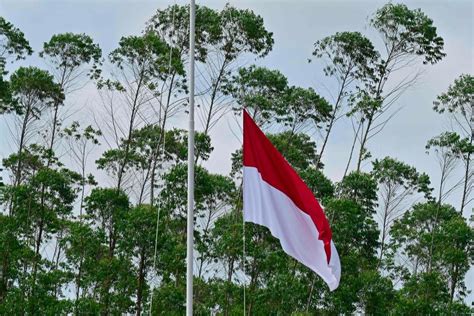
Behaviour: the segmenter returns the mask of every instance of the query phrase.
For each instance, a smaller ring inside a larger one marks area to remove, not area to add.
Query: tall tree
[[[362,126],[362,133],[360,137],[360,147],[357,165],[357,170],[360,170],[363,159],[367,152],[367,142],[375,135],[381,131],[396,111],[380,122],[382,115],[388,111],[402,93],[416,81],[418,73],[393,85],[390,89],[386,84],[395,72],[408,67],[412,67],[421,59],[424,64],[434,64],[440,61],[445,55],[443,51],[444,45],[443,38],[438,35],[432,20],[419,9],[412,10],[403,4],[389,3],[378,9],[369,24],[380,34],[385,48],[385,52],[373,67],[375,70],[374,79],[369,88],[362,92],[363,98],[367,98],[371,101],[359,103],[356,109],[360,116],[359,122]]]
[[[427,174],[420,174],[415,168],[397,160],[386,156],[383,160],[374,160],[372,175],[379,185],[379,193],[380,207],[379,218],[381,226],[381,243],[379,261],[379,265],[381,264],[386,248],[387,239],[389,236],[390,227],[396,219],[400,217],[403,211],[408,206],[405,204],[410,202],[410,197],[417,193],[421,193],[427,200],[431,199],[431,194],[430,181]]]
[[[370,41],[359,32],[339,32],[334,35],[326,37],[318,41],[314,45],[313,57],[325,59],[328,63],[324,70],[324,74],[329,77],[333,77],[337,80],[338,86],[333,108],[330,117],[319,154],[320,160],[323,155],[325,149],[331,132],[336,121],[344,115],[343,110],[344,100],[353,93],[351,88],[356,88],[352,85],[371,78],[374,74],[373,66],[379,55]]]
[[[451,194],[453,190],[457,189],[459,185],[465,182],[465,179],[462,179],[450,188],[446,188],[449,179],[456,168],[459,161],[465,158],[464,154],[469,156],[472,149],[470,146],[468,139],[461,140],[460,136],[454,132],[445,132],[440,135],[429,140],[426,145],[427,153],[431,150],[434,151],[437,157],[438,164],[441,170],[439,188],[438,203],[440,204]]]
[[[13,113],[16,117],[16,123],[18,127],[18,164],[16,170],[14,170],[14,183],[17,185],[22,182],[22,156],[25,146],[33,140],[34,134],[34,123],[40,119],[42,113],[45,109],[54,105],[54,104],[63,102],[64,96],[59,85],[55,83],[52,76],[46,71],[33,67],[21,67],[11,75],[10,82],[10,87],[13,98],[13,102],[7,107],[7,111]]]
[[[455,291],[459,291],[459,298],[463,298],[465,294],[463,280],[465,274],[472,263],[472,249],[471,245],[474,237],[474,231],[454,208],[448,205],[441,205],[433,202],[417,204],[394,223],[392,230],[392,239],[390,247],[392,253],[401,252],[406,256],[407,260],[395,262],[395,266],[398,264],[403,277],[409,282],[410,277],[415,277],[419,274],[439,273],[444,279],[443,289],[449,289],[450,303],[454,300]]]
[[[211,43],[208,55],[204,64],[198,64],[198,71],[202,72],[203,90],[207,92],[200,99],[200,116],[204,129],[204,134],[208,134],[211,129],[222,115],[231,110],[231,106],[225,100],[226,93],[223,92],[223,87],[230,78],[233,71],[236,67],[236,63],[241,56],[245,54],[251,54],[259,57],[263,57],[271,51],[274,42],[272,33],[265,28],[263,18],[250,10],[237,9],[227,4],[222,11],[219,12],[219,27],[220,33],[217,41]],[[199,70],[202,66],[203,70]]]
[[[28,41],[25,37],[24,33],[2,17],[0,17],[0,113],[4,113],[4,106],[11,101],[11,94],[9,90],[9,86],[8,81],[5,81],[4,76],[8,74],[6,67],[8,61],[24,59],[27,55],[31,55],[33,51]]]
[[[230,93],[237,103],[234,107],[234,111],[239,112],[245,107],[249,112],[253,119],[261,125],[273,121],[272,119],[277,111],[277,107],[282,105],[281,99],[288,87],[288,82],[286,77],[278,70],[271,70],[267,68],[250,65],[252,66],[240,68],[225,87],[225,93]]]
[[[473,200],[469,198],[472,191],[474,176],[472,169],[473,141],[474,137],[474,109],[473,105],[474,95],[474,76],[465,73],[455,80],[453,85],[449,87],[446,93],[439,95],[434,103],[434,110],[439,113],[443,113],[447,112],[450,116],[453,124],[462,137],[467,139],[467,143],[465,143],[462,157],[465,165],[464,180],[460,211],[462,213],[464,208]]]
[[[172,5],[163,10],[157,10],[156,14],[149,20],[147,28],[155,33],[173,49],[177,52],[177,57],[185,64],[189,57],[189,6]],[[166,129],[166,125],[170,118],[181,112],[187,101],[187,96],[182,94],[187,93],[187,88],[184,68],[172,66],[172,56],[170,50],[168,68],[170,68],[168,75],[159,89],[160,92],[156,98],[159,102],[158,123],[163,133]],[[215,43],[219,39],[221,32],[219,25],[219,12],[204,6],[196,6],[195,39],[195,59],[203,63],[206,59],[211,43]],[[162,134],[159,139],[153,152],[153,164],[150,175],[150,204],[154,204],[156,177],[159,161],[164,152],[165,136]]]
[[[98,44],[94,43],[92,38],[84,34],[64,33],[62,34],[53,35],[51,39],[43,45],[43,50],[39,55],[50,63],[54,71],[55,79],[64,94],[70,93],[81,88],[84,84],[80,82],[86,71],[91,78],[98,78],[100,71],[99,67],[102,53]],[[51,126],[46,126],[50,131],[48,142],[48,148],[53,152],[54,146],[61,123],[61,117],[59,111],[59,107],[63,104],[57,100],[52,107],[52,119]],[[90,65],[90,69],[86,68]]]
[[[129,296],[134,288],[134,282],[126,283],[130,277],[131,264],[117,248],[123,237],[123,224],[130,209],[130,205],[128,197],[123,191],[119,191],[115,188],[94,188],[89,196],[85,200],[86,205],[87,219],[91,225],[99,234],[103,250],[99,255],[100,259],[96,270],[93,276],[96,280],[96,284],[94,288],[94,293],[98,298],[101,314],[120,313],[126,312],[133,304]],[[115,290],[111,293],[112,288]]]
[[[110,62],[115,68],[111,79],[99,79],[99,88],[105,88],[110,92],[117,92],[122,105],[123,114],[117,114],[119,108],[111,95],[106,104],[108,114],[111,120],[110,124],[106,122],[106,127],[111,134],[116,146],[119,146],[122,141],[125,145],[124,154],[117,170],[116,179],[116,187],[120,190],[123,186],[127,168],[130,161],[130,145],[133,132],[137,127],[146,122],[144,118],[145,108],[155,99],[156,88],[172,69],[168,68],[170,49],[172,60],[171,65],[182,70],[182,65],[176,51],[171,48],[154,33],[148,32],[140,36],[121,37],[118,48],[108,55]],[[126,120],[122,125],[120,121],[121,116],[125,116]]]

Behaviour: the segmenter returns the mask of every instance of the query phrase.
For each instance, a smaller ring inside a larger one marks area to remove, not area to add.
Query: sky
[[[444,37],[446,57],[436,65],[424,67],[421,79],[398,100],[397,105],[400,110],[381,133],[374,137],[368,145],[373,157],[380,158],[391,156],[414,166],[420,171],[429,173],[434,184],[439,182],[439,168],[434,158],[425,153],[425,145],[428,139],[447,129],[447,123],[443,117],[432,110],[433,101],[462,73],[473,74],[474,38],[474,6],[472,1],[428,1],[400,1],[412,8],[420,8],[433,20],[440,36]],[[323,75],[321,64],[315,63],[308,64],[314,42],[338,31],[359,31],[371,39],[377,48],[381,48],[380,38],[368,26],[368,20],[375,10],[384,5],[386,1],[373,0],[369,1],[308,1],[297,0],[277,1],[264,0],[244,1],[227,1],[233,6],[250,9],[264,18],[266,28],[274,33],[275,45],[269,55],[262,59],[252,60],[247,62],[279,70],[288,77],[290,84],[305,87],[312,87],[331,102],[335,84]],[[0,5],[0,14],[24,32],[35,52],[41,51],[43,42],[48,41],[53,34],[65,32],[85,33],[92,36],[100,45],[105,55],[116,47],[120,37],[140,33],[145,23],[153,14],[157,8],[164,8],[173,3],[186,5],[187,1],[140,1],[36,0],[1,0]],[[214,172],[228,174],[230,170],[230,154],[241,146],[235,117],[227,116],[211,131],[212,143],[215,149],[205,166]],[[324,161],[326,174],[334,181],[339,181],[343,175],[352,139],[352,129],[349,120],[340,120],[337,124],[329,142]],[[97,97],[93,89],[85,89],[75,95],[73,102],[77,105],[88,104],[77,116],[87,116],[85,108],[92,111]],[[8,154],[13,145],[4,137],[0,137],[0,157]],[[225,5],[225,1],[197,1],[198,4],[220,9]],[[23,63],[44,66],[43,62],[35,54]],[[470,270],[466,280],[469,289],[474,289],[474,269]],[[456,205],[460,204],[460,194],[453,194],[448,201]],[[0,120],[0,135],[7,135],[5,124]],[[181,127],[186,127],[186,120],[174,122]],[[466,300],[471,303],[474,298],[472,293]],[[414,73],[415,69],[408,69],[404,74]],[[366,163],[362,168],[370,170],[370,164]],[[472,203],[469,207],[468,217],[472,212]],[[198,131],[202,126],[197,122]]]

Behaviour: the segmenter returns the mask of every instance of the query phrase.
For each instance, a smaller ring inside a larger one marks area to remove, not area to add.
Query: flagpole
[[[186,316],[193,316],[193,251],[194,209],[194,90],[195,86],[194,61],[195,37],[195,0],[190,0],[190,27],[189,50],[189,57],[190,61],[189,70],[189,124],[188,147],[188,190],[187,229],[187,270],[186,293]]]

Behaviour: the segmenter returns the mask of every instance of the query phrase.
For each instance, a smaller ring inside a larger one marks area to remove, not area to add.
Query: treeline
[[[397,99],[420,78],[416,70],[423,64],[434,64],[444,59],[444,43],[429,17],[404,5],[390,3],[377,10],[368,22],[383,42],[381,52],[360,32],[339,32],[315,42],[311,62],[325,64],[323,76],[336,81],[335,100],[330,103],[312,88],[292,86],[280,71],[252,65],[242,66],[250,58],[264,58],[272,49],[274,41],[262,18],[253,12],[226,5],[220,12],[200,5],[196,12],[197,114],[204,128],[196,134],[196,155],[194,308],[197,314],[250,315],[326,315],[362,313],[368,315],[467,315],[473,310],[463,301],[468,293],[464,279],[473,261],[473,230],[466,219],[473,197],[473,109],[474,81],[471,74],[462,75],[434,101],[434,109],[452,128],[428,141],[426,148],[440,163],[439,183],[430,183],[430,176],[395,158],[372,159],[369,146],[397,111]],[[0,112],[4,118],[2,137],[9,138],[15,150],[2,161],[0,232],[0,315],[119,315],[124,313],[178,315],[184,314],[186,263],[186,180],[187,132],[172,126],[178,117],[186,117],[189,7],[175,5],[157,11],[146,24],[141,35],[122,37],[116,48],[106,56],[90,35],[67,33],[53,35],[38,54],[50,69],[25,66],[15,68],[16,62],[34,53],[23,33],[0,16]],[[243,226],[241,188],[241,149],[232,154],[232,172],[228,175],[213,174],[201,166],[213,153],[210,132],[222,117],[239,116],[244,105],[324,205],[343,267],[340,287],[332,293],[315,274],[285,254],[278,243],[265,228],[248,223]],[[340,120],[351,120],[354,127],[352,147],[348,148],[344,176],[338,183],[330,180],[323,173],[326,149],[331,146],[332,132]],[[77,120],[72,99],[87,86],[97,92],[93,114]],[[393,75],[410,68],[410,75],[401,80]],[[445,204],[448,197],[456,204]]]

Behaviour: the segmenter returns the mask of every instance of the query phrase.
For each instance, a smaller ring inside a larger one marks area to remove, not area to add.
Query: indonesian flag
[[[331,229],[322,208],[311,191],[285,159],[271,143],[244,109],[243,114],[244,120],[243,171],[243,208],[245,221],[265,226],[269,229],[274,237],[278,238],[284,251],[291,256],[318,274],[328,285],[331,291],[337,288],[339,284],[341,269],[338,254],[333,242]]]

